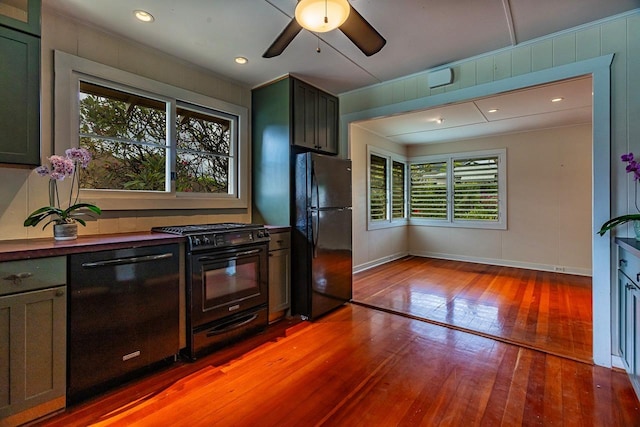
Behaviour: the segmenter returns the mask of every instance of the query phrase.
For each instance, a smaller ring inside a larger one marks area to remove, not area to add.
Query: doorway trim
[[[611,284],[616,282],[612,268],[612,237],[604,238],[597,235],[600,225],[610,219],[611,207],[610,193],[611,173],[611,69],[614,53],[594,58],[465,88],[347,114],[340,116],[340,147],[346,151],[350,159],[349,129],[352,122],[405,113],[468,100],[586,75],[592,76],[593,94],[592,162],[592,277],[593,341],[593,360],[596,365],[612,367],[612,313]]]

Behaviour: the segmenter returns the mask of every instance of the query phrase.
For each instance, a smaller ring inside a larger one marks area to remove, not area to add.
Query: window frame
[[[384,150],[374,146],[367,145],[367,177],[366,184],[367,196],[366,200],[367,206],[367,229],[370,230],[395,227],[408,225],[408,184],[407,179],[408,164],[407,160],[404,156]],[[371,155],[386,159],[386,219],[380,220],[371,220]],[[404,164],[404,180],[403,185],[404,207],[404,218],[393,218],[392,206],[393,202],[393,181],[392,177],[393,171],[393,162]]]
[[[80,191],[80,200],[98,205],[102,210],[203,209],[229,209],[249,207],[249,114],[247,108],[203,95],[59,51],[54,51],[55,80],[54,85],[54,154],[64,153],[67,148],[77,147],[79,143],[79,90],[80,80],[92,83],[166,102],[167,110],[167,141],[171,147],[168,151],[167,161],[169,166],[168,170],[173,174],[176,157],[176,119],[178,105],[185,105],[189,108],[202,110],[209,113],[220,113],[233,117],[236,129],[234,152],[235,158],[234,173],[228,177],[230,189],[230,193],[194,193],[176,192],[175,181],[171,179],[169,192],[111,190],[93,190],[85,189]]]
[[[494,229],[507,230],[507,181],[506,148],[481,151],[465,152],[428,156],[413,157],[409,159],[409,169],[411,164],[418,164],[440,162],[446,162],[447,166],[447,219],[439,219],[415,218],[411,216],[411,206],[409,206],[409,225],[419,225],[443,227],[473,228],[484,229]],[[454,174],[453,165],[454,161],[461,159],[487,158],[488,157],[498,157],[498,221],[464,220],[454,219],[453,211],[454,209],[453,202]],[[411,195],[410,181],[409,179],[409,205]]]

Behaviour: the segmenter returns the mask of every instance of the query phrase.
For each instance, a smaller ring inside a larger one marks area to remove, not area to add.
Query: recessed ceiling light
[[[561,97],[559,97],[551,99],[551,102],[559,102],[563,100],[565,98]]]
[[[444,120],[443,118],[438,118],[437,120],[436,118],[436,123],[441,124],[445,121]]]
[[[143,10],[134,10],[134,16],[139,20],[143,22],[153,22],[154,20],[154,16],[149,13]]]
[[[490,113],[494,113],[500,110],[496,109],[491,109],[486,112]]]
[[[240,56],[235,58],[235,62],[239,64],[246,64],[248,61],[249,60],[245,57],[240,57]]]

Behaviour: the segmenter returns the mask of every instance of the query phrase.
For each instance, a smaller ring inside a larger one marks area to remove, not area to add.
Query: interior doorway
[[[596,182],[599,176],[608,182],[608,174],[603,174],[604,163],[608,163],[609,145],[609,138],[602,134],[602,130],[608,130],[608,122],[602,119],[608,119],[609,112],[608,103],[604,98],[608,96],[608,89],[604,86],[609,80],[609,72],[610,58],[604,58],[601,65],[605,65],[604,69],[599,69],[598,66],[594,66],[596,70],[591,76],[595,76],[594,83],[594,98],[599,100],[598,106],[594,106],[594,116],[596,120],[593,131],[594,138],[597,138],[600,144],[606,144],[606,146],[593,144],[594,166],[593,171]],[[608,319],[610,314],[609,299],[599,301],[599,308],[593,304],[595,317],[605,320],[606,324],[598,326],[594,332],[594,341],[604,343],[604,347],[598,348],[594,344],[594,361],[598,364],[610,367],[611,359],[611,348],[609,343],[611,338],[610,323]],[[598,294],[602,295],[608,291],[610,270],[610,261],[608,256],[604,257],[595,255],[594,260],[594,278],[597,283],[591,301],[598,299]],[[608,196],[601,199],[598,203],[603,203],[603,206],[595,206],[595,198],[609,193],[599,186],[593,189],[594,210],[593,215],[593,223],[599,223],[599,219],[608,214]],[[595,242],[599,244],[594,245],[592,253],[601,255],[611,253],[607,242]],[[351,119],[368,117],[366,112],[346,118],[349,123]],[[606,155],[604,162],[598,162],[597,153]],[[566,73],[558,73],[558,75],[572,76],[573,70]],[[541,81],[552,81],[547,75]],[[592,64],[587,64],[586,68],[592,68]],[[465,99],[463,95],[457,99]],[[379,110],[375,113],[380,114]]]

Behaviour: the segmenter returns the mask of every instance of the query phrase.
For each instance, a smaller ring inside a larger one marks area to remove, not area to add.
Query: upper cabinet
[[[331,95],[297,79],[290,77],[293,95],[292,102],[292,144],[298,146],[330,154],[338,154],[338,100],[335,96]]]
[[[290,76],[252,90],[252,171],[253,217],[254,221],[272,225],[290,226],[291,182],[291,160],[293,152],[312,151],[334,155],[338,153],[338,99],[332,95]]]
[[[40,164],[40,16],[40,0],[0,0],[0,59],[0,100],[0,164],[36,166]]]
[[[41,34],[40,20],[41,0],[0,0],[0,25],[8,27],[37,36]]]

